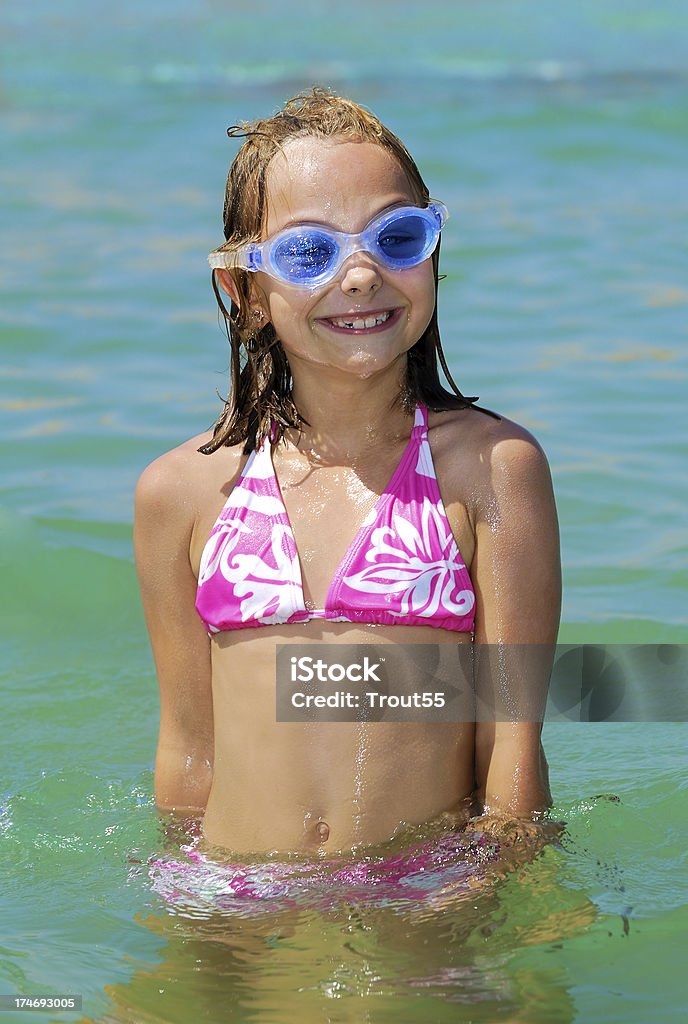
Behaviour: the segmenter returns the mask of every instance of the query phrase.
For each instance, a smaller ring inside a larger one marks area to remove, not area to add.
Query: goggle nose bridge
[[[332,277],[336,276],[342,269],[345,263],[353,256],[360,252],[363,252],[374,258],[378,251],[379,247],[374,248],[364,236],[369,234],[368,228],[364,231],[354,236],[352,235],[348,236],[344,244],[339,246],[336,260],[333,260],[331,268]]]

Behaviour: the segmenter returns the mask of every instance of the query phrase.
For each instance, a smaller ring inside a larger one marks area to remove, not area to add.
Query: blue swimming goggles
[[[417,266],[429,257],[437,246],[441,231],[449,215],[446,206],[440,202],[432,202],[425,208],[410,206],[397,207],[379,214],[358,235],[341,232],[316,224],[302,224],[282,230],[270,239],[260,243],[250,243],[233,250],[221,246],[209,254],[208,261],[213,270],[238,268],[251,272],[261,271],[280,281],[293,285],[314,288],[328,283],[337,275],[343,264],[353,253],[364,251],[371,254],[377,262],[392,270],[403,270]]]

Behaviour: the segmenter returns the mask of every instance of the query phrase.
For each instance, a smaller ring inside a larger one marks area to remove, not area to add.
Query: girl
[[[557,524],[549,472],[543,453],[528,432],[440,385],[437,360],[448,375],[440,344],[436,304],[440,235],[448,211],[430,195],[408,150],[372,114],[350,101],[318,88],[289,102],[275,116],[229,131],[246,139],[229,171],[224,206],[225,243],[210,255],[215,292],[226,319],[231,346],[231,390],[217,425],[157,459],[142,474],[136,491],[135,552],[146,618],[160,686],[161,714],[154,783],[157,807],[183,816],[201,815],[207,845],[237,852],[332,853],[385,843],[405,825],[455,826],[477,811],[496,821],[526,819],[550,803],[539,721],[323,723],[275,721],[275,650],[279,644],[554,644],[558,627],[560,584]]]

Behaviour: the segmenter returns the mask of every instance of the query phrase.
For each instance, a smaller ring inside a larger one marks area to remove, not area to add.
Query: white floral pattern
[[[281,524],[273,524],[271,535],[271,552],[275,565],[271,566],[268,562],[255,555],[238,555],[234,561],[234,593],[241,598],[241,615],[244,622],[256,619],[265,624],[276,624],[285,621],[298,611],[298,601],[303,602],[302,588],[299,581],[300,569],[290,528]],[[235,581],[237,573],[240,581]]]
[[[388,609],[389,614],[400,616],[412,615],[430,617],[438,614],[464,616],[472,610],[475,600],[472,589],[458,589],[455,576],[456,570],[466,570],[445,518],[427,497],[423,503],[420,520],[420,529],[400,515],[392,515],[392,527],[385,526],[374,529],[371,535],[371,542],[365,556],[366,566],[357,572],[345,577],[344,586],[369,595],[378,594],[396,598]]]
[[[241,621],[245,623],[255,618],[264,624],[282,623],[300,609],[297,604],[302,597],[301,585],[290,582],[300,577],[298,558],[289,527],[279,523],[270,524],[269,551],[273,564],[256,553],[242,554],[240,543],[246,534],[254,535],[254,531],[239,519],[224,519],[212,538],[214,547],[206,546],[199,571],[199,589],[209,581],[216,580],[218,572],[240,602]]]

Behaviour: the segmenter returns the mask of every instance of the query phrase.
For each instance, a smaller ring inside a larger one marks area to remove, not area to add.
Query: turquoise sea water
[[[442,246],[441,327],[450,365],[462,389],[533,429],[550,457],[560,512],[565,582],[562,642],[679,643],[686,640],[686,242],[688,130],[688,12],[681,2],[582,2],[564,6],[502,0],[467,3],[231,3],[20,3],[8,0],[1,10],[0,120],[5,156],[1,167],[0,342],[3,771],[0,792],[0,862],[3,882],[0,993],[83,992],[85,1021],[668,1021],[685,1006],[686,860],[686,724],[547,725],[545,734],[558,816],[568,822],[564,840],[528,867],[469,899],[459,894],[442,906],[364,907],[337,891],[329,914],[307,906],[253,920],[175,916],[150,889],[145,862],[179,841],[164,835],[152,804],[152,761],[157,729],[157,697],[131,556],[132,491],[139,472],[153,456],[212,424],[226,385],[227,345],[219,329],[204,256],[220,241],[224,175],[236,147],[224,137],[226,125],[274,110],[285,97],[314,82],[333,85],[374,109],[408,143],[433,191],[452,210]]]

